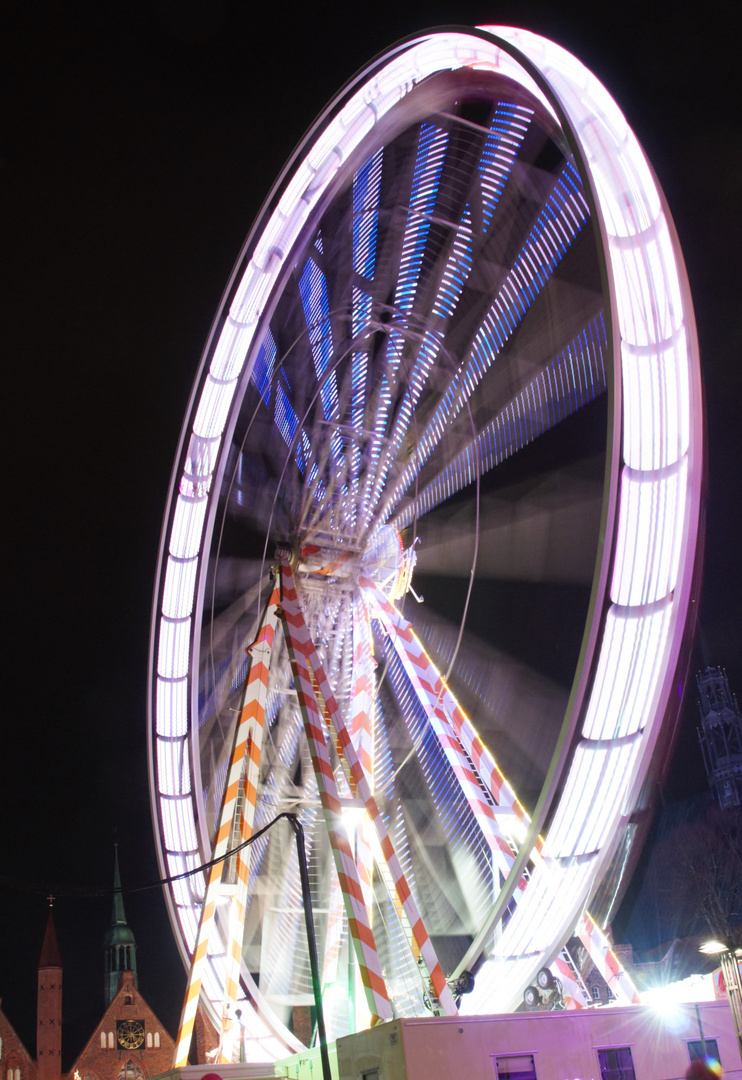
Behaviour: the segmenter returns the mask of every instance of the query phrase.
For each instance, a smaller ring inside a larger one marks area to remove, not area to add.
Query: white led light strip
[[[570,123],[585,162],[603,229],[613,296],[615,371],[621,373],[614,415],[621,433],[623,454],[610,599],[582,731],[545,844],[545,859],[535,872],[525,896],[478,979],[469,1007],[476,1012],[512,1008],[517,1001],[504,975],[515,981],[514,964],[528,972],[529,980],[542,963],[550,960],[594,889],[632,811],[666,711],[686,623],[696,550],[701,482],[701,401],[693,314],[679,250],[673,240],[664,201],[636,139],[605,89],[578,61],[556,45],[527,32],[491,28],[524,52],[547,80]]]
[[[593,75],[563,49],[529,32],[487,27],[489,36],[465,32],[424,34],[357,79],[334,117],[328,112],[315,129],[316,140],[288,180],[252,250],[213,350],[207,353],[171,511],[165,547],[169,554],[154,635],[154,793],[161,830],[161,866],[170,873],[195,864],[200,850],[208,858],[208,838],[196,836],[205,814],[194,806],[199,783],[190,784],[180,762],[189,760],[188,741],[199,744],[192,717],[197,667],[190,638],[207,513],[224,434],[241,403],[234,397],[254,336],[287,260],[291,261],[312,212],[332,179],[369,132],[420,80],[436,72],[468,67],[501,73],[519,83],[554,116],[566,118],[603,240],[614,322],[615,424],[621,440],[614,482],[616,556],[609,536],[602,574],[608,605],[603,632],[592,641],[594,679],[583,709],[584,728],[545,847],[551,858],[540,866],[465,1004],[476,1012],[511,1008],[531,974],[554,955],[574,924],[614,848],[646,772],[667,705],[687,617],[697,540],[701,475],[701,407],[695,327],[682,262],[663,198],[641,149],[616,104]],[[186,950],[194,941],[204,882],[199,875],[175,886],[170,903]],[[245,1007],[245,1022],[256,1035],[250,1053],[257,1060],[297,1043],[278,1022]],[[204,985],[212,1001],[220,1001],[217,971]],[[583,798],[586,782],[593,796]]]

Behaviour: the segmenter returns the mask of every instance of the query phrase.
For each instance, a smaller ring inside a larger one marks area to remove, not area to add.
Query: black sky
[[[653,162],[676,220],[695,299],[707,400],[709,478],[705,586],[701,605],[702,649],[696,662],[722,664],[742,694],[742,591],[739,463],[742,459],[739,251],[742,247],[742,140],[737,65],[736,4],[716,0],[681,12],[680,5],[632,1],[610,7],[580,2],[354,4],[269,4],[256,14],[245,2],[195,0],[27,2],[4,6],[0,30],[4,117],[0,146],[3,399],[6,558],[2,577],[5,650],[0,741],[0,997],[23,1038],[33,1047],[35,967],[43,934],[46,890],[52,890],[65,969],[68,1053],[77,1049],[98,1018],[102,992],[101,940],[110,913],[110,898],[68,895],[110,885],[114,836],[119,840],[123,880],[130,885],[157,878],[149,812],[145,719],[149,619],[161,520],[177,439],[203,344],[226,280],[253,218],[287,156],[322,106],[365,61],[403,35],[432,25],[488,22],[520,25],[552,37],[577,54],[613,91]],[[139,943],[140,985],[165,1024],[176,1027],[184,981],[161,897],[157,891],[127,895],[125,906]],[[668,794],[676,795],[704,781],[694,735],[696,702],[690,700]]]

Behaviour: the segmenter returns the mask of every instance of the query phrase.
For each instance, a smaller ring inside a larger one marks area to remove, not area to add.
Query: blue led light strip
[[[430,218],[435,206],[448,139],[448,135],[438,127],[424,122],[421,126],[417,155],[410,193],[410,202],[400,260],[395,297],[395,307],[405,314],[411,311],[420,275],[421,265],[430,227]]]
[[[496,109],[479,163],[482,203],[481,211],[485,232],[489,224],[533,114],[532,110],[502,102]],[[403,399],[397,413],[384,460],[376,475],[373,495],[368,505],[372,509],[377,505],[390,468],[407,432],[415,409],[437,357],[443,338],[443,330],[426,331],[423,342],[418,351]],[[451,317],[459,301],[472,267],[474,242],[471,207],[467,204],[455,236],[432,310],[433,315],[446,319]]]
[[[430,217],[434,210],[448,139],[448,135],[435,125],[425,122],[421,126],[416,158],[410,192],[408,209],[394,300],[395,308],[403,314],[410,313],[414,302],[425,248],[430,228]],[[387,374],[383,373],[374,424],[375,440],[371,450],[371,468],[366,471],[370,479],[375,475],[374,466],[380,455],[382,441],[385,437],[392,395]],[[387,363],[392,370],[398,366],[404,344],[404,337],[392,327],[387,341],[386,354]],[[364,518],[373,495],[373,489],[367,485],[364,497]]]
[[[299,282],[299,288],[310,340],[316,376],[320,387],[320,392],[325,418],[329,420],[337,417],[338,409],[338,396],[335,372],[330,370],[333,354],[333,346],[326,278],[323,272],[310,256],[306,263]]]
[[[353,185],[352,251],[353,271],[365,281],[373,280],[376,258],[383,150],[379,150],[366,161],[354,178]],[[351,424],[359,436],[364,426],[368,371],[368,355],[364,348],[353,352],[351,363]],[[372,297],[366,289],[354,283],[352,291],[352,330],[354,339],[367,327],[371,317]],[[352,529],[356,525],[358,513],[358,489],[362,459],[360,441],[355,438],[350,451],[350,469],[349,484],[352,494],[349,523]]]
[[[380,194],[383,152],[381,148],[366,161],[353,179],[352,231],[353,268],[354,272],[369,281],[372,279],[375,266]]]
[[[295,442],[294,454],[297,465],[302,475],[306,470],[307,466],[311,459],[311,447],[308,437],[303,430],[299,431],[299,423],[297,415],[290,401],[286,390],[282,383],[277,381],[274,412],[274,421],[284,440],[289,450]],[[313,466],[310,481],[315,477],[317,466]],[[299,439],[295,440],[298,431]]]
[[[459,300],[473,263],[473,246],[472,223],[470,206],[467,205],[452,246],[452,250],[442,276],[438,292],[432,308],[433,315],[448,319],[452,316]]]
[[[413,481],[441,439],[446,428],[457,416],[523,318],[531,304],[546,285],[571,243],[589,219],[589,210],[583,195],[579,175],[569,161],[557,180],[529,235],[475,336],[467,361],[460,366],[444,394],[431,420],[420,438],[415,456],[388,497],[378,522],[383,523],[392,513],[403,493]]]
[[[277,348],[271,331],[268,329],[258,352],[251,376],[252,380],[265,404],[268,405],[270,388],[277,352]]]
[[[496,108],[479,165],[479,171],[482,194],[482,221],[483,233],[487,232],[491,224],[496,206],[511,172],[514,159],[519,151],[524,137],[533,114],[533,110],[517,105],[501,102]]]

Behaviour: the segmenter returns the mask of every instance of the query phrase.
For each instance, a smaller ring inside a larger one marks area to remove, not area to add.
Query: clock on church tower
[[[143,1022],[133,1019],[129,1019],[117,1022],[116,1032],[118,1045],[125,1049],[137,1049],[143,1044],[145,1036]]]

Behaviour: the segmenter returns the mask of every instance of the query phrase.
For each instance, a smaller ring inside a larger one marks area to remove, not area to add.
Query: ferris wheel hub
[[[339,540],[328,536],[316,537],[310,542],[306,540],[294,546],[280,545],[277,551],[279,559],[281,550],[287,551],[284,557],[296,568],[297,576],[304,587],[314,588],[332,583],[333,588],[345,586],[355,589],[360,575],[371,581],[391,600],[400,599],[411,587],[411,580],[417,556],[413,546],[405,550],[399,531],[393,525],[386,525],[373,534],[364,550],[360,551]]]

